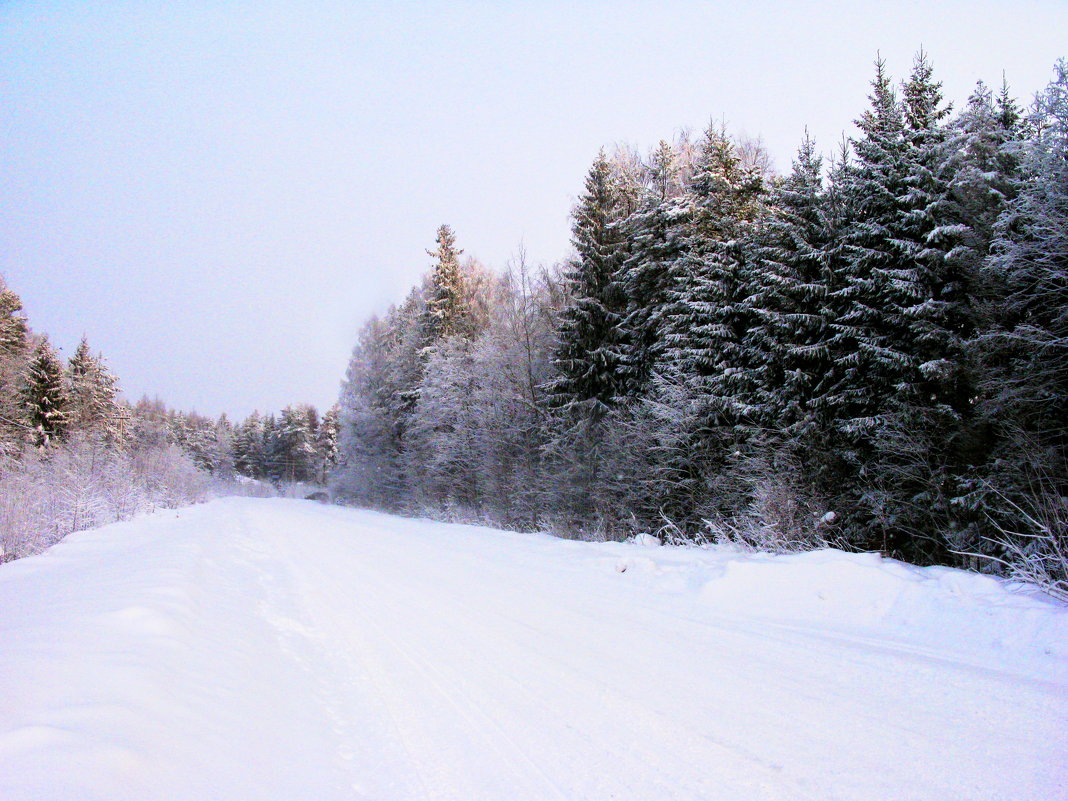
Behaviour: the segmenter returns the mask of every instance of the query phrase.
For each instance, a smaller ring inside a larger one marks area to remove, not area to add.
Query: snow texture
[[[282,499],[230,499],[75,534],[46,554],[0,566],[0,797],[6,801],[236,799],[676,800],[759,801],[1055,799],[1068,797],[1068,609],[998,580],[944,568],[919,569],[874,556],[827,551],[786,556],[616,543],[593,544],[424,521]]]

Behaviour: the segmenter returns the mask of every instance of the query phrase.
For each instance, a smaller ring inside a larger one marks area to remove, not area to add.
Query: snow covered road
[[[894,799],[1033,801],[1068,798],[1068,616],[1065,607],[1009,590],[994,580],[943,569],[920,570],[871,556],[829,552],[776,558],[625,544],[590,544],[406,519],[297,501],[228,499],[73,536],[46,555],[0,566],[0,800],[149,799],[372,799],[716,801]]]

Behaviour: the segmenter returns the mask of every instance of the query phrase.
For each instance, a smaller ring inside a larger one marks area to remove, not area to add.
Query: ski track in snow
[[[0,567],[0,797],[3,801],[236,799],[570,801],[818,801],[1039,801],[1068,798],[1068,609],[985,578],[830,552],[796,557],[750,557],[698,550],[580,543],[282,500],[227,499],[72,536],[49,553]]]

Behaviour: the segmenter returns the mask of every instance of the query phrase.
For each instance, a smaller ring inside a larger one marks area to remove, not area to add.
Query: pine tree
[[[63,367],[55,351],[45,337],[40,340],[27,367],[25,386],[25,401],[29,422],[34,432],[33,439],[36,447],[45,448],[66,436],[70,425],[69,400],[65,383]]]

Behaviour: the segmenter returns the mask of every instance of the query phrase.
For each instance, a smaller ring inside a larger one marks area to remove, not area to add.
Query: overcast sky
[[[622,141],[645,149],[685,128],[701,131],[712,117],[766,142],[779,170],[786,170],[806,125],[827,152],[864,108],[877,50],[897,78],[905,76],[920,45],[928,51],[949,98],[961,104],[979,78],[1000,85],[1002,71],[1023,101],[1048,82],[1055,59],[1067,55],[1068,2],[1040,2],[516,3],[198,2],[9,2],[0,5],[0,272],[23,298],[33,325],[70,354],[83,333],[107,357],[130,397],[156,393],[176,407],[238,416],[303,400],[324,407],[334,400],[360,322],[400,298],[430,263],[425,253],[442,221],[455,227],[459,245],[491,267],[501,267],[522,241],[534,262],[556,262],[568,252],[568,213],[598,147]]]

